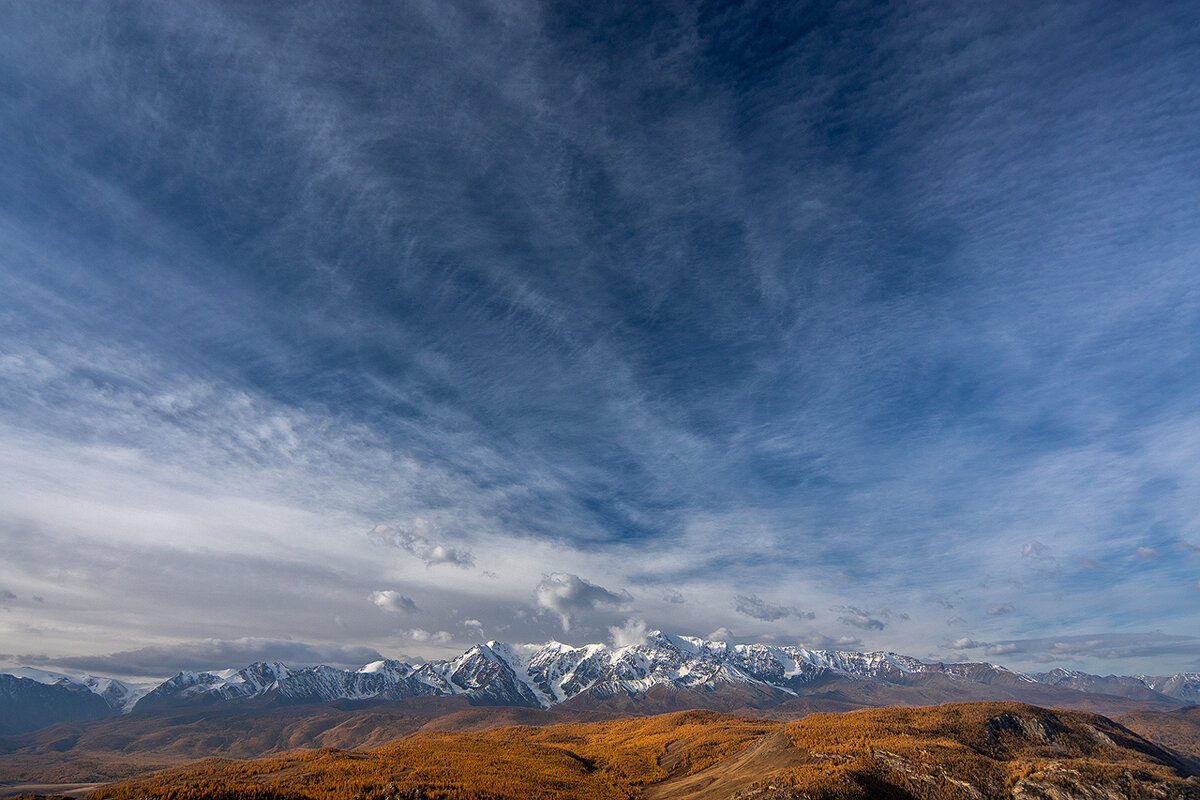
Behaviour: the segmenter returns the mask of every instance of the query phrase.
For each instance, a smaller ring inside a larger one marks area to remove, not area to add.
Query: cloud
[[[1060,577],[1064,571],[1057,557],[1052,554],[1049,546],[1037,541],[1031,541],[1022,546],[1022,558],[1029,561],[1036,574],[1045,579]]]
[[[101,675],[162,677],[184,670],[199,671],[238,668],[258,661],[280,661],[293,666],[324,664],[346,668],[357,667],[383,658],[376,650],[367,647],[326,644],[313,644],[283,639],[242,638],[230,640],[211,639],[148,647],[93,656],[50,657],[34,654],[19,655],[17,660],[27,664],[93,672]]]
[[[1019,651],[1019,646],[1014,643],[1005,643],[1001,644],[990,645],[985,648],[985,654],[989,656],[1004,655],[1014,653]]]
[[[1047,556],[1050,548],[1040,542],[1035,541],[1024,544],[1022,548],[1022,558],[1038,558]]]
[[[865,614],[851,614],[839,617],[839,620],[845,624],[866,630],[882,630],[886,627],[886,623],[878,619],[871,617]]]
[[[447,645],[453,641],[454,637],[450,632],[444,631],[438,631],[432,632],[419,628],[406,631],[404,635],[413,641],[424,644]]]
[[[442,564],[447,564],[463,568],[473,567],[475,563],[474,555],[467,549],[442,543],[434,543],[423,535],[412,530],[399,530],[389,526],[380,524],[375,526],[368,534],[373,541],[392,546],[410,553],[421,559],[427,567]],[[426,520],[418,518],[410,523],[410,528],[422,531],[427,530],[430,526]]]
[[[380,590],[373,592],[370,596],[371,602],[386,612],[397,613],[413,613],[419,611],[415,603],[411,598],[402,595],[396,590]]]
[[[559,572],[545,576],[535,589],[536,602],[539,607],[554,612],[560,616],[564,633],[569,631],[572,617],[580,613],[590,611],[600,607],[618,607],[632,600],[627,592],[615,593],[603,587],[589,582],[574,574]]]
[[[865,630],[883,631],[889,620],[895,619],[900,620],[906,620],[910,617],[905,613],[895,612],[889,609],[882,608],[871,611],[854,606],[837,606],[833,610],[844,614],[838,618],[842,623]]]
[[[1014,607],[1012,603],[1004,603],[1002,604],[993,604],[988,606],[986,610],[987,615],[992,616],[998,616],[1010,614],[1014,611]]]
[[[1157,558],[1159,554],[1154,548],[1144,546],[1140,546],[1135,549],[1135,553],[1139,558],[1146,559],[1152,559]]]
[[[735,597],[737,611],[747,616],[764,621],[774,621],[787,616],[793,616],[803,619],[813,619],[816,615],[794,607],[777,605],[766,602],[756,595],[739,595]]]
[[[71,14],[10,14],[2,70],[26,91],[0,107],[8,171],[23,196],[0,205],[6,260],[0,275],[0,507],[5,515],[64,533],[64,546],[23,560],[0,549],[0,574],[40,576],[13,589],[54,597],[29,616],[63,654],[236,631],[320,638],[332,597],[349,642],[386,634],[355,627],[354,610],[376,586],[418,586],[421,630],[459,630],[453,608],[532,637],[551,633],[558,620],[516,617],[545,564],[613,586],[679,586],[689,597],[671,615],[691,631],[725,623],[731,595],[765,585],[803,609],[860,602],[865,589],[933,620],[932,634],[871,611],[841,614],[893,647],[929,647],[945,633],[931,596],[956,596],[960,609],[987,602],[980,588],[1035,574],[1054,578],[1053,591],[1029,580],[1021,597],[1021,626],[1051,632],[1070,619],[1113,630],[1137,623],[1182,628],[1193,613],[1192,574],[1167,557],[1142,561],[1137,576],[1077,568],[1083,558],[1118,565],[1160,521],[1159,549],[1195,521],[1188,490],[1200,476],[1192,320],[1198,311],[1190,172],[1198,120],[1189,57],[1180,50],[1178,3],[1121,12],[1095,4],[1030,6],[1028,25],[1003,26],[1003,7],[980,3],[948,16],[930,5],[877,13],[848,3],[817,19],[770,4],[741,4],[718,13],[588,14],[568,21],[522,4],[379,4],[369,16],[326,4],[248,12],[239,5],[170,3],[130,12],[123,4],[87,4]],[[135,587],[128,568],[91,545],[117,540],[162,560],[164,576]],[[761,29],[797,45],[748,70]],[[189,618],[214,592],[210,580],[234,592],[213,620]],[[362,532],[394,520],[384,542],[403,556],[382,560]],[[480,589],[471,563],[488,564],[495,587]],[[138,631],[113,623],[136,613]]]
[[[670,591],[663,595],[663,601],[674,604],[681,604],[685,602],[684,595],[677,591]]]
[[[1145,659],[1168,655],[1179,657],[1200,655],[1200,637],[1159,633],[1136,633],[1132,634],[1102,634],[1043,637],[985,642],[967,638],[957,640],[951,646],[955,649],[968,649],[983,648],[987,656],[1020,656],[1025,660],[1036,663],[1060,664],[1064,661]]]
[[[856,650],[860,651],[864,648],[864,644],[858,637],[847,635],[836,636],[836,637],[814,632],[810,632],[801,637],[800,642],[801,646],[811,649],[826,650]]]
[[[16,599],[17,595],[10,591],[6,590],[0,590],[0,601]]]
[[[646,644],[648,630],[646,623],[643,619],[631,617],[621,626],[614,626],[608,628],[611,644],[617,648]]]
[[[704,637],[706,640],[718,642],[728,642],[734,638],[734,634],[726,627],[722,626],[711,632]]]

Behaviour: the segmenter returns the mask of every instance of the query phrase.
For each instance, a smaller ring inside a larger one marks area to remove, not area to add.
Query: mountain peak
[[[709,690],[734,683],[777,698],[808,693],[831,680],[901,684],[933,680],[990,686],[1015,691],[1021,686],[1106,694],[1147,701],[1190,704],[1200,702],[1200,674],[1180,673],[1172,676],[1100,677],[1061,668],[1032,676],[983,662],[930,663],[898,653],[808,649],[802,646],[767,643],[731,644],[656,630],[648,632],[642,642],[623,646],[597,643],[575,646],[553,640],[539,644],[512,644],[496,640],[474,645],[454,658],[414,665],[384,658],[352,671],[324,665],[294,668],[278,661],[255,662],[242,668],[210,672],[182,672],[156,686],[139,686],[92,676],[78,677],[27,668],[10,671],[48,684],[65,681],[103,697],[116,712],[178,704],[234,702],[258,698],[285,703],[399,699],[422,696],[463,696],[475,704],[550,707],[585,694],[599,699],[620,695],[641,696],[655,687]]]

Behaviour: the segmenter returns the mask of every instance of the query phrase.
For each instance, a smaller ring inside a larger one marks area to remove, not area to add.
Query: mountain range
[[[539,645],[512,645],[494,641],[474,646],[455,658],[418,664],[383,659],[353,671],[325,665],[292,668],[276,661],[216,672],[182,672],[156,685],[22,668],[3,670],[0,676],[0,734],[28,731],[56,722],[175,707],[222,705],[253,701],[286,704],[351,701],[386,701],[427,697],[463,696],[470,704],[535,708],[625,705],[654,691],[735,694],[742,706],[769,708],[820,694],[830,708],[842,697],[847,707],[962,699],[1015,699],[1047,705],[1089,707],[1083,694],[1128,700],[1122,711],[1133,707],[1164,708],[1200,703],[1200,673],[1181,673],[1169,676],[1100,676],[1062,669],[1041,673],[1021,673],[990,663],[930,663],[896,653],[817,650],[761,643],[735,645],[654,631],[640,644],[622,647],[594,644],[577,647],[555,642]]]

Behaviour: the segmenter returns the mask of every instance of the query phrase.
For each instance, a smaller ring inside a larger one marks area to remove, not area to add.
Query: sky
[[[900,652],[922,658],[1127,674],[1200,670],[1200,14],[1194,2],[812,3],[427,1],[395,2],[12,2],[0,4],[0,662],[146,677],[267,660],[357,666],[379,657],[445,658],[484,640],[631,643],[655,629],[722,640]]]

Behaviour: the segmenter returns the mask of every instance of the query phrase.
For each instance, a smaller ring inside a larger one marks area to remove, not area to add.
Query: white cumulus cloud
[[[415,603],[411,598],[401,595],[397,590],[377,590],[370,595],[371,602],[386,612],[393,613],[411,613],[419,610]]]
[[[632,599],[627,592],[617,593],[587,581],[574,574],[561,572],[548,575],[537,585],[535,592],[537,605],[559,615],[561,619],[564,632],[570,630],[571,618],[581,612],[589,611],[601,606],[618,607]]]

